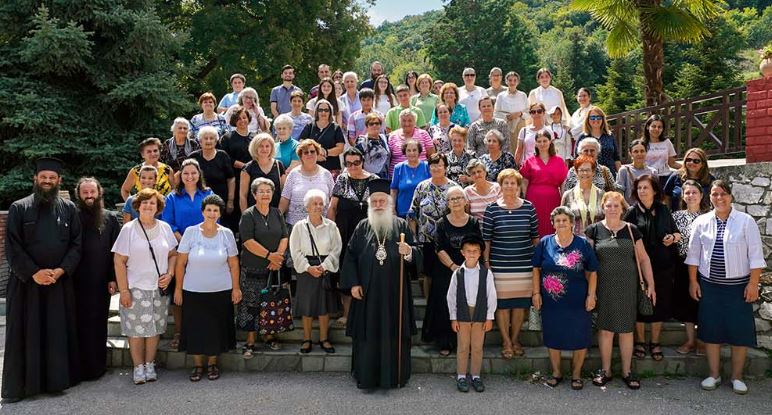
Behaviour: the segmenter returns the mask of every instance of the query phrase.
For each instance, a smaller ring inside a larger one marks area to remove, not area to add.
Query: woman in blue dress
[[[575,217],[572,211],[567,207],[559,206],[550,213],[550,220],[556,232],[541,239],[535,250],[532,262],[534,267],[533,276],[533,307],[541,310],[544,345],[548,348],[553,374],[545,381],[546,386],[555,387],[564,379],[561,370],[561,350],[573,350],[573,358],[571,386],[576,391],[583,388],[581,372],[587,351],[592,342],[592,328],[590,311],[595,307],[595,296],[597,281],[597,259],[591,246],[585,238],[578,237],[573,233]]]

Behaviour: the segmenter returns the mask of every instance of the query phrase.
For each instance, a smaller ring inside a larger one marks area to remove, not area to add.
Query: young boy
[[[497,300],[492,272],[483,264],[479,262],[480,257],[484,248],[484,241],[478,236],[473,234],[464,236],[461,243],[461,252],[465,259],[464,264],[455,270],[452,275],[447,297],[452,329],[457,333],[458,348],[457,353],[457,389],[462,392],[468,392],[467,367],[471,351],[471,382],[474,389],[478,392],[483,392],[485,388],[480,376],[482,361],[485,332],[492,330]]]

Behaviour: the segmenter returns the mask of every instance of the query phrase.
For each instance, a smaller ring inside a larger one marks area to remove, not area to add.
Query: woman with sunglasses
[[[301,161],[300,167],[288,172],[284,187],[281,191],[281,198],[279,204],[279,209],[286,217],[286,222],[290,227],[299,221],[308,216],[304,202],[304,195],[312,189],[322,190],[325,194],[330,195],[334,185],[333,177],[329,171],[317,163],[317,157],[322,151],[321,145],[312,139],[304,139],[298,144],[297,153]]]
[[[343,154],[345,169],[337,178],[332,191],[327,217],[337,224],[342,242],[342,246],[347,246],[353,232],[359,222],[367,217],[369,192],[367,183],[377,178],[376,174],[371,174],[363,168],[364,162],[364,155],[356,148],[351,148]],[[343,316],[336,322],[341,326],[345,326],[351,302],[350,290],[339,290],[343,307]],[[342,264],[346,249],[342,249],[340,255],[340,262]]]
[[[682,196],[682,184],[688,180],[693,180],[700,184],[702,188],[702,203],[709,206],[709,199],[710,187],[715,178],[709,171],[708,162],[708,157],[705,151],[700,148],[692,148],[686,151],[681,167],[673,174],[668,178],[664,185],[663,191],[666,203],[675,212],[680,208]]]
[[[340,154],[344,151],[345,141],[344,133],[339,124],[335,122],[332,116],[333,107],[330,102],[325,99],[321,99],[316,102],[314,113],[315,121],[304,128],[299,137],[299,140],[309,139],[313,140],[321,145],[321,152],[317,156],[317,160],[320,165],[332,173],[334,178],[338,175],[341,169],[340,162]]]
[[[522,164],[527,159],[535,155],[536,139],[537,133],[545,127],[545,114],[546,110],[544,104],[538,102],[529,105],[529,114],[531,119],[531,123],[520,130],[515,154],[515,160],[518,166]]]
[[[389,168],[391,155],[386,135],[381,133],[383,121],[381,117],[378,113],[372,112],[365,116],[366,134],[358,137],[355,147],[363,156],[363,167],[365,171],[384,179],[389,179]]]
[[[597,157],[599,164],[607,167],[615,178],[617,172],[621,167],[621,160],[616,139],[611,132],[608,126],[605,113],[600,107],[594,106],[589,109],[588,114],[585,120],[583,132],[577,140],[577,148],[582,140],[588,137],[592,137],[598,140],[601,146],[601,150]]]

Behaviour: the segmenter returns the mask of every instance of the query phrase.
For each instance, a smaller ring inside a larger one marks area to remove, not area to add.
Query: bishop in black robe
[[[74,275],[74,282],[77,316],[78,340],[82,380],[93,380],[102,376],[106,370],[107,346],[107,321],[109,312],[110,296],[117,291],[115,284],[115,271],[111,249],[120,232],[121,226],[116,213],[103,209],[101,186],[92,178],[82,179],[77,188],[79,216],[82,227],[82,257]]]
[[[410,378],[412,335],[416,333],[415,315],[408,272],[409,268],[421,263],[421,250],[416,248],[414,239],[406,221],[391,214],[392,207],[387,207],[392,222],[391,231],[385,237],[376,233],[369,219],[362,220],[355,229],[349,242],[341,271],[342,284],[344,288],[362,287],[362,300],[352,292],[353,299],[348,318],[346,334],[352,337],[352,372],[360,389],[403,387]],[[398,348],[400,288],[400,262],[402,255],[398,252],[400,233],[405,233],[405,242],[411,246],[409,260],[405,260],[403,278],[401,356]],[[370,210],[374,209],[373,197],[378,197],[371,187]],[[378,248],[382,242],[386,256],[378,256]]]
[[[39,164],[36,185],[36,193],[15,202],[10,206],[7,221],[6,253],[10,271],[7,294],[7,320],[2,382],[2,397],[4,402],[11,402],[41,393],[62,391],[80,380],[73,276],[81,255],[81,227],[76,207],[73,203],[58,196],[58,170],[41,170]]]

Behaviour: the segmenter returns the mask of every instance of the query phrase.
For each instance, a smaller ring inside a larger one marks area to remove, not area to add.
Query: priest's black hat
[[[479,246],[481,250],[485,250],[485,244],[482,238],[478,235],[473,233],[468,234],[464,235],[461,241],[460,247],[463,248],[465,244],[474,244]]]
[[[390,181],[385,179],[379,179],[375,179],[368,182],[368,189],[370,194],[380,192],[388,194],[390,193]]]
[[[60,175],[63,168],[63,162],[57,158],[49,157],[43,157],[36,160],[36,174],[42,171],[52,171]]]

